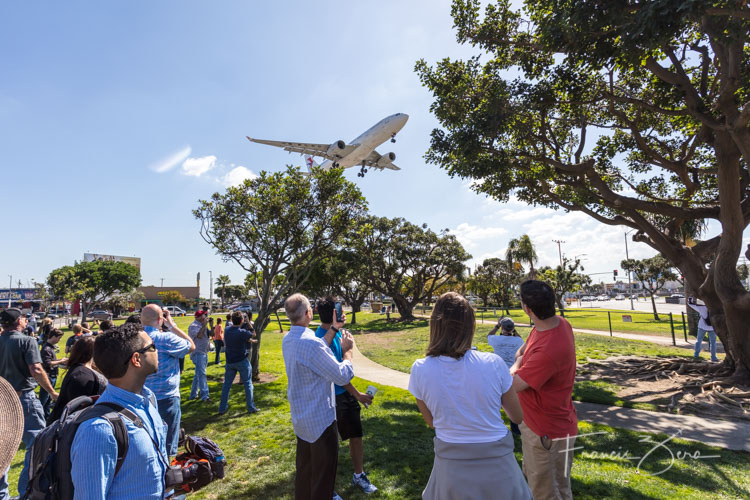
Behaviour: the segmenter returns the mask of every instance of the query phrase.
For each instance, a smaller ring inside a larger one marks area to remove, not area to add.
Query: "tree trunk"
[[[261,343],[261,339],[262,333],[270,321],[270,312],[261,308],[256,317],[256,321],[254,323],[257,343],[252,343],[250,347],[250,351],[248,355],[251,364],[252,372],[252,379],[256,382],[259,378],[259,354]]]
[[[687,303],[687,299],[692,296],[693,298],[696,294],[695,291],[689,283],[687,279],[685,279],[684,283],[686,303],[685,306],[686,321],[688,329],[688,335],[693,337],[697,337],[698,315],[691,309]]]
[[[657,321],[660,319],[658,313],[655,302],[654,293],[652,293],[650,294],[653,310],[654,319]]]
[[[560,311],[560,316],[565,317],[564,313],[565,311],[565,306],[564,301],[559,295],[556,299],[559,311]]]
[[[402,320],[414,320],[415,318],[413,314],[413,305],[402,296],[393,294],[393,302],[397,303],[398,311]]]

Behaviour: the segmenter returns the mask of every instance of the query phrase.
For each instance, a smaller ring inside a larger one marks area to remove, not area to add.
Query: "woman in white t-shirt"
[[[416,397],[418,407],[428,425],[435,429],[434,447],[435,455],[432,473],[423,494],[423,499],[531,499],[531,493],[513,453],[514,441],[502,419],[500,411],[503,407],[512,422],[521,423],[523,419],[521,407],[512,385],[512,377],[504,361],[494,354],[471,350],[475,327],[474,311],[465,298],[453,291],[441,296],[435,304],[430,321],[430,341],[425,358],[413,362],[408,390]]]

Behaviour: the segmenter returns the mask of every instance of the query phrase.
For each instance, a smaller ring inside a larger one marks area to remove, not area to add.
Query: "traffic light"
[[[617,279],[618,274],[618,270],[616,269],[614,270],[613,271],[613,278],[615,282]]]

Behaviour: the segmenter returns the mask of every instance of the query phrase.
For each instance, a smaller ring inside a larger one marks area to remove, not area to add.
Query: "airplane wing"
[[[382,170],[385,168],[393,170],[400,170],[400,168],[393,163],[389,158],[389,155],[380,155],[377,151],[373,150],[370,154],[365,160],[366,165],[367,167],[376,168]]]
[[[246,136],[247,139],[252,142],[278,147],[290,152],[322,157],[334,161],[343,158],[356,149],[357,145],[346,145],[343,150],[338,149],[335,155],[328,155],[329,144],[301,143],[295,142],[277,141],[256,139]]]

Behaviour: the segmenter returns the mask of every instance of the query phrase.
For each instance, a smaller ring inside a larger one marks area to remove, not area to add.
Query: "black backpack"
[[[97,397],[81,396],[69,402],[65,407],[60,418],[49,425],[39,433],[32,444],[29,467],[30,477],[28,488],[22,498],[29,500],[73,500],[74,490],[71,474],[72,465],[70,452],[78,427],[87,420],[102,417],[106,419],[112,427],[118,450],[115,474],[119,472],[128,450],[129,440],[126,426],[120,415],[123,415],[132,421],[137,418],[133,413],[114,403],[94,404]]]

